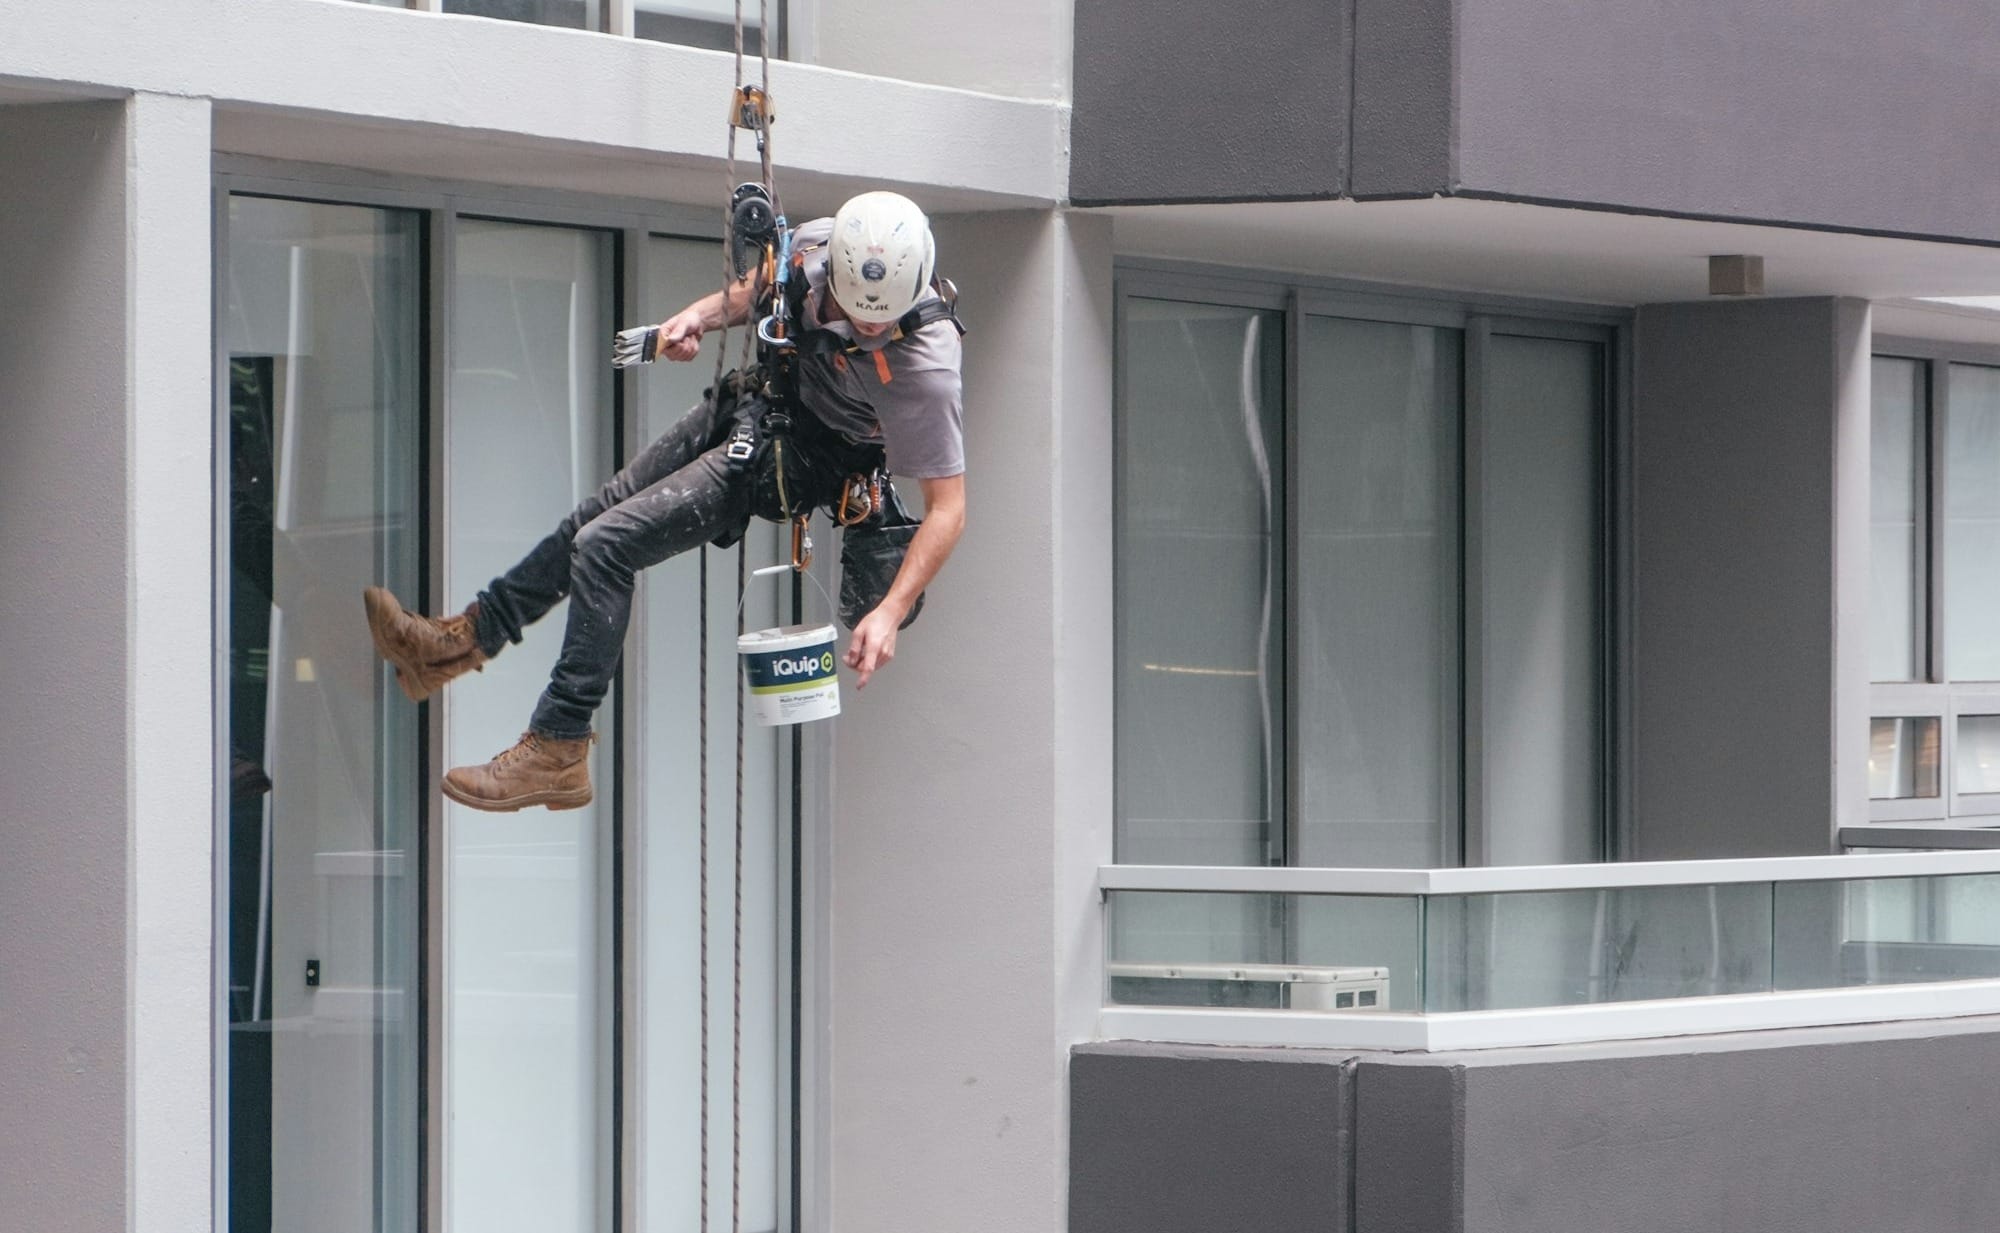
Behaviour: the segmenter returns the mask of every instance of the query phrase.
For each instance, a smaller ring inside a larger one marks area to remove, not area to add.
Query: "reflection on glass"
[[[1925,366],[1916,360],[1876,357],[1872,368],[1870,673],[1872,681],[1901,682],[1921,680],[1923,635],[1928,621],[1924,526],[1925,478],[1927,467]]]
[[[719,50],[734,50],[735,0],[635,0],[635,34],[641,39]],[[783,0],[769,0],[762,6],[755,0],[744,0],[744,55],[760,55],[763,43],[760,8],[768,8],[772,27],[780,26]],[[773,48],[772,55],[779,55],[781,49]]]
[[[417,1159],[418,717],[374,655],[355,597],[370,583],[418,593],[422,216],[409,212],[235,197],[229,203],[222,332],[228,363],[229,656],[228,1099],[228,1222],[233,1230],[410,1233],[417,1228]]]
[[[639,657],[642,736],[638,829],[643,832],[643,1008],[635,1029],[643,1036],[643,1214],[636,1228],[692,1229],[700,1209],[699,724],[705,704],[699,694],[700,658],[707,660],[711,850],[709,860],[711,1041],[731,1041],[733,795],[734,744],[715,735],[732,731],[737,702],[735,552],[707,548],[709,646],[696,647],[701,611],[701,561],[695,552],[670,559],[640,575],[643,626],[633,634]],[[745,728],[742,1215],[744,1229],[789,1228],[780,1217],[780,1161],[789,1161],[790,1087],[783,1026],[790,1011],[779,992],[789,986],[789,939],[780,940],[780,845],[789,842],[778,786],[779,763],[792,729]],[[649,239],[641,320],[663,319],[718,286],[720,257],[715,241]],[[690,364],[653,364],[639,378],[644,401],[643,436],[659,435],[697,401],[713,378],[718,331],[704,339],[702,356]],[[731,1196],[731,1052],[726,1044],[710,1050],[710,1227],[729,1228]],[[750,581],[743,615],[748,629],[778,624],[780,585],[767,579]],[[745,538],[752,567],[779,561],[777,527],[758,520]],[[824,619],[824,601],[807,585],[807,619]]]
[[[1487,863],[1499,865],[1582,863],[1603,859],[1600,751],[1601,648],[1598,451],[1603,383],[1598,343],[1493,335],[1486,351],[1482,480],[1482,728]]]
[[[447,1008],[446,1179],[451,1233],[576,1233],[609,1227],[610,1197],[603,1137],[610,1122],[610,864],[616,707],[598,712],[594,804],[580,810],[484,813],[446,805]],[[612,379],[603,348],[613,329],[613,241],[607,233],[466,219],[458,224],[446,478],[446,604],[454,610],[526,552],[613,469]],[[557,657],[568,607],[560,603],[515,645],[444,693],[447,766],[483,762],[518,739]]]
[[[1940,723],[1937,717],[1879,717],[1871,720],[1868,769],[1871,800],[1930,798],[1940,795]]]
[[[1777,885],[1775,897],[1784,926],[1776,948],[1780,989],[1900,984],[2000,977],[2000,875],[1978,874]]]
[[[1278,800],[1282,683],[1276,675],[1281,653],[1281,483],[1282,313],[1133,298],[1122,316],[1118,462],[1116,784],[1118,857],[1126,863],[1260,864],[1268,860]]]
[[[1650,887],[1436,897],[1426,903],[1427,1011],[1489,1010],[1759,992],[1770,989],[1772,916],[1769,884]]]
[[[2000,604],[2000,369],[1953,363],[1949,371],[1949,411],[1946,426],[1945,628],[1947,677],[1955,681],[2000,681]]]
[[[1428,867],[1456,863],[1459,594],[1457,514],[1461,342],[1457,330],[1307,316],[1300,328],[1298,471],[1312,479],[1297,496],[1300,530],[1298,665],[1303,851],[1293,859],[1307,865]]]
[[[1957,736],[1954,758],[1956,791],[1962,794],[1974,794],[2000,792],[2000,715],[1963,715],[1957,720]]]
[[[1120,891],[1109,894],[1108,1003],[1126,1005],[1170,1005],[1302,1010],[1413,1011],[1419,1009],[1422,984],[1419,907],[1416,898],[1325,895],[1231,894]]]
[[[443,12],[582,30],[602,30],[602,0],[444,0]]]

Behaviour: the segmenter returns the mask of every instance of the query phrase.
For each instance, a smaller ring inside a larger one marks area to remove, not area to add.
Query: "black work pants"
[[[606,694],[621,657],[637,572],[711,540],[734,540],[747,525],[751,506],[751,462],[728,458],[727,443],[736,425],[731,395],[717,390],[638,454],[625,468],[579,505],[522,559],[479,594],[476,630],[481,649],[490,656],[508,642],[519,642],[523,631],[566,596],[571,599],[562,650],[529,724],[533,731],[556,740],[589,736],[593,715]]]

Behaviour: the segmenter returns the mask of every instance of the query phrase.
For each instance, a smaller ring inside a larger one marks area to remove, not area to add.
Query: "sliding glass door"
[[[422,215],[413,212],[232,196],[218,292],[226,376],[228,744],[226,921],[227,1211],[233,1233],[414,1233],[418,1226],[419,718],[371,653],[358,593],[373,583],[415,596],[420,582]]]

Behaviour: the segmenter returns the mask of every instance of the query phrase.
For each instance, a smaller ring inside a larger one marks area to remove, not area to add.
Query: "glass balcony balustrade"
[[[1290,1015],[1456,1016],[1704,999],[1779,999],[1797,1005],[1799,994],[1883,987],[2000,983],[2000,854],[1964,851],[1730,861],[1432,870],[1269,869],[1111,866],[1101,871],[1106,907],[1106,1008],[1195,1008]]]

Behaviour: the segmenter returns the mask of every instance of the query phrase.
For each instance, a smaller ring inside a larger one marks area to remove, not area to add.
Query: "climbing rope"
[[[772,171],[768,0],[759,0],[760,78],[757,87],[745,87],[743,0],[736,0],[734,25],[735,81],[728,121],[724,220],[722,241],[724,314],[712,387],[716,398],[723,397],[729,338],[729,295],[739,281],[736,195],[737,131],[746,128],[756,133],[761,184],[769,196],[779,235],[784,234],[784,215],[778,211]],[[711,1051],[709,934],[708,681],[708,570],[704,552],[699,575],[701,612],[698,632],[700,893],[700,1231],[710,1230]],[[745,701],[739,685],[736,706],[735,812],[731,1083],[731,1231],[742,1231],[742,1032],[744,911],[743,900],[745,833]],[[747,575],[747,536],[738,548],[736,633],[741,636]],[[744,331],[738,371],[749,371],[757,333],[754,326]],[[758,264],[767,284],[775,277],[774,252],[767,244]],[[794,568],[801,568],[797,543],[799,528],[794,527]],[[744,394],[740,377],[735,398]]]

